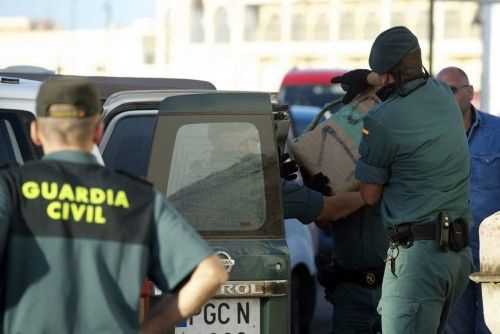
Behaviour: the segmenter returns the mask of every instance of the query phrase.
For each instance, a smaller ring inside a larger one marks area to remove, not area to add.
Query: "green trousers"
[[[387,334],[409,334],[416,333],[420,334],[443,333],[451,307],[464,292],[469,280],[468,276],[472,269],[471,251],[468,246],[460,252],[449,251],[445,253],[437,250],[434,240],[417,240],[409,249],[399,247],[399,253],[395,261],[395,276],[391,271],[389,260],[386,266],[382,287],[382,296],[377,309],[382,318],[382,333]]]

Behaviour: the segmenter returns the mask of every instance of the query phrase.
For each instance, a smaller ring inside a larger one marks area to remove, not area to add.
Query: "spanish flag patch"
[[[362,129],[362,134],[368,136],[369,134],[369,130],[365,128]]]

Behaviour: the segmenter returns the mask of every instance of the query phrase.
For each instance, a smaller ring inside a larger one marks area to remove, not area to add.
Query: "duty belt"
[[[333,274],[334,272],[335,279],[339,282],[343,282],[356,284],[361,285],[367,287],[376,287],[381,285],[383,277],[384,271],[383,269],[379,270],[371,270],[361,271],[349,270],[341,267],[337,265],[335,265]]]
[[[436,247],[439,251],[444,252],[452,251],[459,252],[469,244],[469,234],[467,221],[463,218],[459,218],[453,221],[449,217],[445,212],[440,212],[435,221],[424,225],[417,225],[409,223],[399,224],[395,229],[393,233],[389,236],[390,242],[390,247],[387,260],[390,264],[392,273],[395,277],[395,261],[399,253],[399,247],[407,248],[412,247],[414,240],[435,240]]]
[[[436,240],[436,224],[416,225],[404,223],[406,224],[397,225],[394,231],[389,237],[391,243],[394,243],[404,247],[411,247],[414,240]]]
[[[467,222],[465,219],[459,218],[453,221],[449,219],[448,215],[444,213],[440,213],[435,221],[431,223],[423,225],[417,225],[405,223],[397,226],[394,232],[389,237],[391,245],[404,247],[406,248],[411,247],[414,240],[435,240],[438,250],[445,252],[449,250],[458,252],[469,245],[469,234]]]

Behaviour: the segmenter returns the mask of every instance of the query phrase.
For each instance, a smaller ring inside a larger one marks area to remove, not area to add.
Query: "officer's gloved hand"
[[[303,182],[305,186],[316,191],[321,192],[325,196],[332,196],[332,191],[328,184],[329,180],[327,176],[326,176],[320,172],[313,175],[309,175],[305,169],[301,168],[301,174],[303,178]]]
[[[281,155],[279,160],[280,164],[280,174],[281,178],[282,178],[289,181],[293,180],[297,178],[297,174],[295,173],[299,170],[295,161],[290,159],[290,155],[287,153],[285,153]]]
[[[370,87],[371,87],[367,80],[368,75],[372,71],[365,69],[355,69],[357,70],[350,71],[341,76],[335,77],[331,79],[331,83],[340,83],[342,87],[346,93],[341,101],[345,104],[349,103],[359,94],[363,92]]]

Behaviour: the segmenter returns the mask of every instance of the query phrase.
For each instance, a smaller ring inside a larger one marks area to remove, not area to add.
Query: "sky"
[[[87,28],[103,28],[108,24],[116,26],[125,26],[129,25],[136,19],[142,17],[153,17],[155,8],[155,0],[0,0],[0,18],[8,16],[27,16],[34,20],[54,20],[62,27],[66,29]],[[109,11],[105,10],[109,7]]]

